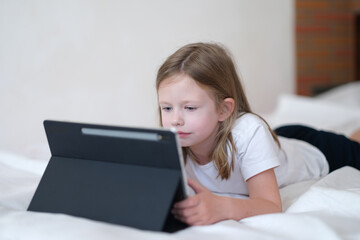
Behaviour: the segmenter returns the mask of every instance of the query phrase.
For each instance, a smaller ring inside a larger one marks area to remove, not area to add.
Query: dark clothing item
[[[318,148],[325,156],[329,164],[330,172],[340,168],[344,166],[351,166],[356,168],[360,170],[360,143],[351,140],[345,136],[326,131],[318,130],[306,126],[298,125],[285,125],[274,130],[277,135],[289,138],[293,138],[301,140],[309,143]]]

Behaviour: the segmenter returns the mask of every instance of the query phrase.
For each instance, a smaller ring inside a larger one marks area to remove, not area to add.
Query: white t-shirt
[[[196,180],[208,189],[216,194],[233,196],[249,194],[246,182],[249,178],[274,167],[279,187],[282,187],[296,182],[313,179],[317,179],[327,174],[329,170],[328,164],[325,157],[320,150],[308,143],[303,141],[281,137],[279,139],[281,146],[281,150],[274,140],[265,122],[253,114],[245,114],[237,120],[232,131],[233,138],[236,148],[234,168],[228,180],[222,180],[218,174],[218,170],[212,161],[204,165],[200,165],[188,158],[185,168],[188,177]],[[228,161],[231,162],[230,156]]]

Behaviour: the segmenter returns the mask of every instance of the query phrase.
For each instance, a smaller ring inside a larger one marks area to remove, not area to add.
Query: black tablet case
[[[173,204],[177,201],[184,199],[185,193],[176,137],[173,132],[165,130],[130,128],[55,121],[46,120],[44,124],[51,153],[51,158],[30,204],[28,210],[33,211],[68,214],[75,216],[148,230],[172,232],[186,227],[186,225],[176,220],[170,212]],[[116,136],[118,132],[123,133],[141,134],[156,136],[156,140],[146,140],[141,137],[132,138]],[[84,131],[90,129],[95,131],[89,134]]]

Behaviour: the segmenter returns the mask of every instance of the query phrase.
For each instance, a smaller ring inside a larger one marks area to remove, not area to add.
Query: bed
[[[284,187],[280,191],[283,204],[283,213],[269,214],[247,218],[240,221],[227,220],[212,225],[192,227],[173,233],[147,231],[60,214],[30,212],[26,211],[47,163],[45,159],[33,158],[0,149],[0,239],[120,239],[209,239],[328,239],[360,239],[360,171],[350,167],[344,167],[333,172],[321,179],[301,182]],[[273,127],[288,123],[300,123],[348,135],[360,126],[360,83],[348,84],[314,98],[291,95],[284,95],[280,96],[275,110],[271,114],[263,115]]]

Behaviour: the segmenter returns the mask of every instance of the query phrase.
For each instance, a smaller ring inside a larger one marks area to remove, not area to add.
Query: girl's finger
[[[179,209],[190,208],[195,207],[199,204],[199,200],[197,196],[196,195],[194,196],[188,197],[188,198],[182,201],[178,202],[174,204],[174,208]]]
[[[205,187],[204,187],[199,183],[197,181],[192,179],[188,179],[188,185],[194,190],[196,194],[207,190]]]

